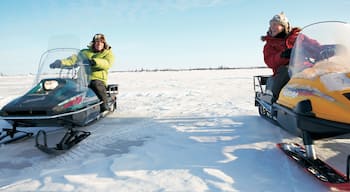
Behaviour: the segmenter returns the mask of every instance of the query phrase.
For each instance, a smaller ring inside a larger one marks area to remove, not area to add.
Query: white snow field
[[[34,137],[18,142],[0,146],[0,191],[108,191],[135,192],[148,191],[184,192],[225,191],[229,192],[242,191],[252,192],[257,191],[287,192],[308,191],[328,191],[321,183],[301,169],[276,147],[276,143],[293,141],[301,144],[301,139],[295,137],[260,117],[254,104],[253,75],[270,74],[270,69],[239,69],[235,70],[207,70],[152,72],[120,72],[110,73],[109,83],[119,83],[118,110],[109,116],[91,125],[80,129],[91,131],[92,135],[65,153],[58,155],[49,155],[37,150]],[[346,160],[350,147],[350,140],[338,138],[319,141],[316,144],[319,157],[346,174]],[[31,88],[34,76],[2,76],[0,80],[0,107]],[[54,139],[56,134],[64,132],[64,128],[48,128],[48,137]],[[0,128],[8,128],[9,124],[0,120]],[[37,128],[26,128],[33,131]]]

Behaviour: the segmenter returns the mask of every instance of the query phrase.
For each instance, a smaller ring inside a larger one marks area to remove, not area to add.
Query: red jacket
[[[287,49],[293,48],[295,42],[298,35],[301,30],[298,28],[293,28],[291,32],[284,38],[278,38],[270,36],[271,35],[263,36],[261,40],[266,41],[266,43],[263,50],[264,56],[264,60],[268,67],[272,69],[273,70],[273,74],[275,74],[278,68],[283,65],[288,65],[289,63],[289,59],[287,58],[281,58],[281,53]]]

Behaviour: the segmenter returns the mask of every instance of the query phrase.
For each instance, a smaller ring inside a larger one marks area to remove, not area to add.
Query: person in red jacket
[[[267,66],[273,70],[273,76],[268,79],[267,88],[269,90],[272,92],[273,97],[272,101],[276,101],[283,86],[288,82],[290,78],[288,72],[288,66],[292,49],[298,35],[301,30],[300,28],[292,28],[287,18],[283,12],[274,16],[269,22],[270,25],[268,30],[267,35],[261,37],[262,41],[265,41],[266,43],[263,50],[264,60]]]

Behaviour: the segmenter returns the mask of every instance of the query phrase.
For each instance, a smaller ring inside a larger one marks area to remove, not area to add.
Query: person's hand
[[[292,49],[286,49],[281,53],[280,57],[282,58],[286,58],[289,59],[291,55]]]
[[[61,68],[62,64],[63,63],[59,60],[54,61],[53,63],[51,63],[49,67],[53,69],[54,68]]]
[[[324,45],[326,46],[322,46],[322,50],[320,52],[320,60],[327,59],[335,55],[336,51],[336,46],[334,45]]]
[[[92,59],[90,59],[89,62],[90,66],[95,66],[96,64],[96,62]]]

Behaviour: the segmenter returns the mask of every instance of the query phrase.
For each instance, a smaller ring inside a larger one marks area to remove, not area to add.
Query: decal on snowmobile
[[[334,102],[336,100],[330,96],[327,95],[322,93],[320,90],[313,88],[309,86],[303,86],[297,85],[299,86],[292,85],[288,85],[281,91],[283,96],[290,97],[290,98],[303,97],[314,96],[323,98],[330,101],[330,102]]]
[[[281,91],[283,95],[291,98],[295,98],[299,96],[297,95],[299,95],[297,90],[294,88],[288,87],[290,88],[285,89],[282,91]]]
[[[77,105],[81,104],[83,100],[83,96],[81,95],[77,95],[79,96],[76,96],[67,100],[64,101],[58,104],[58,106],[63,106],[63,109],[69,108],[75,106],[79,107]]]

